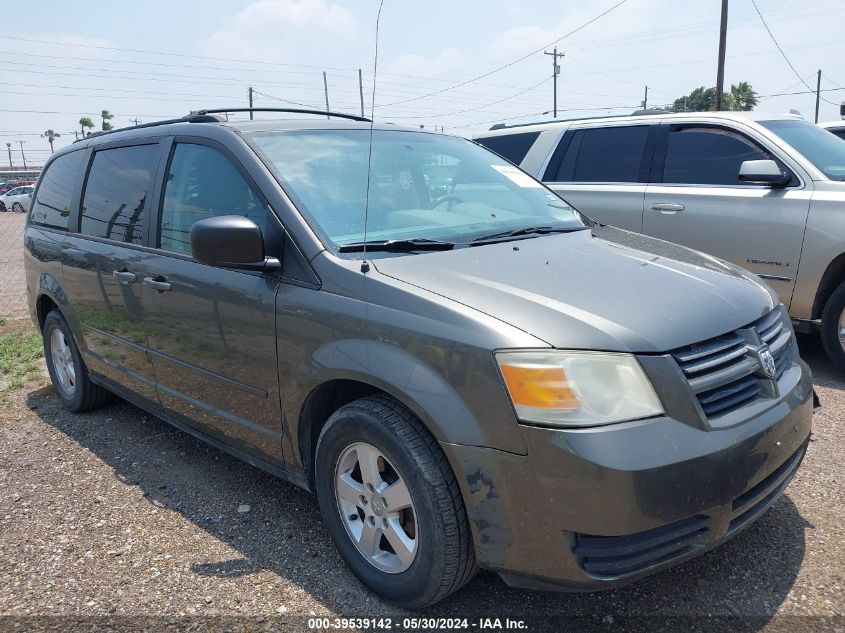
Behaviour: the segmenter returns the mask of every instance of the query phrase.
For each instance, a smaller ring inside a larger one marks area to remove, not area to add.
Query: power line
[[[517,59],[472,78],[424,95],[404,100],[391,103],[381,107],[396,105],[422,99],[464,86],[468,84],[472,83],[508,68],[554,45],[587,27],[628,1],[626,0],[619,0],[617,3],[583,24],[568,32],[559,38]]]
[[[817,92],[803,79],[787,56],[770,29],[758,7],[756,0],[751,0],[752,3],[762,23],[770,37],[784,59],[798,79],[812,92]],[[826,102],[832,105],[838,105],[833,102],[823,98],[822,99]]]

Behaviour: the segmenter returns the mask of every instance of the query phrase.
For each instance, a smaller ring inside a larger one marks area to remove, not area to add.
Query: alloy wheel
[[[77,373],[72,352],[63,332],[59,327],[52,330],[50,342],[51,354],[51,360],[56,378],[62,391],[68,396],[72,395],[76,388],[76,377]]]
[[[381,571],[394,574],[400,573],[408,569],[414,561],[418,548],[417,520],[410,492],[403,478],[382,452],[368,443],[358,442],[347,447],[341,454],[335,469],[335,496],[338,509],[347,532],[361,554],[368,562]]]

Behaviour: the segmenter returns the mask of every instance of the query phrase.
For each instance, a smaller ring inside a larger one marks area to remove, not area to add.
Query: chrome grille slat
[[[781,308],[776,308],[755,322],[739,330],[675,350],[671,354],[688,381],[692,390],[696,395],[704,413],[708,417],[723,415],[765,396],[765,378],[759,378],[760,363],[754,352],[755,331],[761,342],[769,346],[775,361],[776,379],[780,379],[788,367],[791,356],[788,352],[793,339],[791,329],[785,323]]]
[[[694,393],[698,394],[730,383],[743,378],[754,372],[757,368],[756,360],[744,359],[740,362],[715,372],[710,373],[697,377],[688,379]]]

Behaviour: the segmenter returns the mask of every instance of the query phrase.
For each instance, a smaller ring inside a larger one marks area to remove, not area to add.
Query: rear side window
[[[84,155],[85,151],[75,151],[56,158],[48,167],[41,176],[37,195],[30,212],[30,222],[36,225],[58,229],[67,230],[72,197]]]
[[[750,185],[740,181],[738,177],[741,163],[747,160],[757,160],[774,159],[771,155],[763,151],[749,139],[742,135],[726,128],[693,126],[687,127],[673,126],[669,134],[663,174],[663,183],[672,183],[722,185]]]
[[[610,183],[645,182],[642,166],[648,138],[649,126],[624,126],[578,130],[570,139],[564,138],[562,142],[569,142],[561,159],[557,173],[553,180],[557,182],[605,182]]]
[[[500,135],[477,139],[477,142],[491,150],[507,160],[517,165],[521,163],[536,140],[539,136],[539,132],[527,132],[514,134]]]
[[[240,215],[252,219],[266,235],[267,212],[259,198],[230,161],[218,151],[207,146],[195,144],[176,144],[170,163],[162,206],[160,232],[160,248],[186,254],[191,254],[190,237],[191,227],[199,220],[222,215]]]
[[[128,243],[142,244],[144,222],[159,154],[159,144],[151,144],[102,150],[96,152],[87,180],[83,199],[80,231],[87,235]]]

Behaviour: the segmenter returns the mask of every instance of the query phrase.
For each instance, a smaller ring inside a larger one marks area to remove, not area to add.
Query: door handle
[[[684,210],[686,206],[682,204],[664,203],[656,203],[651,205],[650,209],[666,214],[673,214]]]
[[[124,270],[114,270],[112,274],[115,279],[117,279],[118,283],[122,285],[127,285],[135,282],[137,278],[135,274],[131,272]]]
[[[149,286],[162,293],[171,289],[171,284],[165,280],[165,278],[161,276],[154,277],[145,277],[143,280],[145,284]]]

